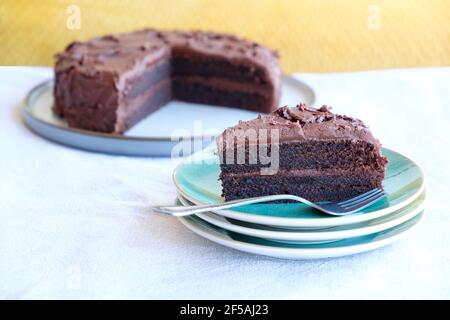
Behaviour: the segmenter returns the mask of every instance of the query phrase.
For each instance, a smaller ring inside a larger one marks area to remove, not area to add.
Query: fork
[[[303,203],[330,215],[337,216],[342,216],[357,212],[358,211],[369,206],[383,197],[386,196],[386,192],[380,188],[376,188],[367,192],[346,200],[338,202],[325,202],[317,203],[309,201],[301,197],[287,194],[263,196],[243,199],[211,204],[187,206],[156,206],[152,207],[152,211],[173,216],[184,216],[211,211],[227,209],[251,204],[281,200],[291,200]]]

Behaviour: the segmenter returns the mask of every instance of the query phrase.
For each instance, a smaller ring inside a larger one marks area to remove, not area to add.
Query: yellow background
[[[0,0],[0,65],[52,65],[54,53],[61,50],[71,41],[77,39],[83,40],[95,35],[133,30],[137,28],[152,27],[167,29],[203,29],[236,33],[280,50],[282,64],[285,72],[304,71],[318,72],[362,70],[399,67],[438,66],[450,66],[450,0],[294,0],[288,1],[274,0],[105,0]],[[67,8],[70,4],[77,4],[81,10],[81,30],[70,30],[65,26],[68,17]],[[380,29],[369,29],[368,24],[373,16],[373,5],[380,9]]]

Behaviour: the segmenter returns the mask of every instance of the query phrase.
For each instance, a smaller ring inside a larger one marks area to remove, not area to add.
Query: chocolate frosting
[[[306,106],[305,104],[300,104],[295,107],[282,107],[267,115],[260,115],[256,119],[248,121],[241,121],[238,125],[229,128],[224,131],[219,139],[223,139],[226,134],[230,134],[238,136],[248,129],[264,129],[268,130],[279,129],[279,143],[294,141],[321,140],[342,140],[347,139],[353,141],[363,141],[374,144],[379,145],[379,141],[374,138],[369,129],[361,120],[342,115],[333,114],[330,107],[325,105],[318,109]]]
[[[57,55],[57,60],[55,68],[56,73],[75,67],[80,73],[90,76],[104,70],[111,72],[116,75],[118,87],[120,84],[118,78],[128,75],[132,76],[152,63],[157,63],[161,58],[176,54],[181,54],[185,53],[220,57],[238,63],[252,65],[256,64],[266,70],[268,76],[272,82],[277,82],[273,87],[278,88],[281,74],[278,63],[278,53],[264,46],[233,35],[196,31],[160,31],[153,29],[144,29],[144,30],[121,34],[98,37],[85,42],[74,42],[68,46],[64,52]]]

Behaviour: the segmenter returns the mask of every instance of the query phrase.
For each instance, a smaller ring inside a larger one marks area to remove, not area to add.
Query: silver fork
[[[245,205],[280,200],[291,200],[301,202],[330,215],[338,216],[342,216],[357,212],[362,209],[367,207],[385,196],[386,194],[382,189],[377,188],[349,199],[338,202],[315,203],[298,196],[285,194],[279,195],[262,196],[225,202],[212,204],[187,206],[156,206],[152,207],[153,211],[173,216],[184,216],[211,211],[227,209]]]

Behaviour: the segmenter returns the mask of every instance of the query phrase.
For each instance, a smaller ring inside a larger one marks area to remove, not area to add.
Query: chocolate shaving
[[[295,122],[299,122],[302,126],[311,123],[319,123],[335,119],[336,116],[329,111],[331,108],[328,106],[323,106],[319,109],[308,107],[303,103],[298,105],[294,108],[290,108],[286,106],[278,109],[275,113],[288,120]]]

